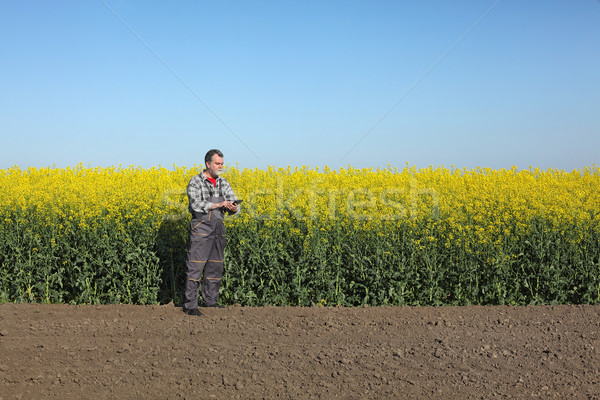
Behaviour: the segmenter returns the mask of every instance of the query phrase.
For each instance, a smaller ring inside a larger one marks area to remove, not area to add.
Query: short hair
[[[213,157],[215,154],[219,156],[219,157],[223,157],[223,154],[220,150],[216,149],[212,149],[208,151],[205,156],[205,164],[211,162]]]

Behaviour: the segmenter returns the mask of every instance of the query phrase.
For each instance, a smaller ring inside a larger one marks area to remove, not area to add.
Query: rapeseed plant
[[[229,239],[222,296],[225,302],[249,305],[474,304],[595,303],[600,302],[600,171],[596,166],[579,171],[499,169],[395,168],[377,169],[325,168],[310,167],[253,169],[228,168],[224,173],[239,197],[245,200],[242,213],[226,221]],[[186,185],[199,166],[148,169],[129,167],[89,168],[79,165],[66,168],[12,168],[0,171],[0,301],[21,301],[91,303],[151,303],[181,299],[188,225]]]

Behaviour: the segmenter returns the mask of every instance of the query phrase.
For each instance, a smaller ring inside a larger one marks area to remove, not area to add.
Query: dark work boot
[[[198,308],[193,308],[189,309],[184,306],[183,309],[184,313],[194,316],[203,316],[203,315]]]

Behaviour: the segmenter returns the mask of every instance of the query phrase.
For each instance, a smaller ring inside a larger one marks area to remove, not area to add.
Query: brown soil
[[[47,399],[82,398],[214,399],[331,398],[358,399],[416,398],[421,399],[557,398],[600,399],[600,306],[472,307],[429,307],[305,308],[286,307],[203,309],[204,317],[187,316],[173,305],[153,306],[112,305],[89,306],[0,304],[0,398]]]

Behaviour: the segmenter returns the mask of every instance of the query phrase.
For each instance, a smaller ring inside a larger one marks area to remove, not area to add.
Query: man
[[[223,271],[224,249],[226,244],[225,231],[223,219],[225,213],[239,213],[236,196],[228,181],[220,176],[223,168],[223,155],[221,151],[214,149],[207,152],[205,159],[206,169],[201,173],[193,177],[188,184],[187,191],[189,202],[189,210],[192,216],[190,224],[191,231],[187,259],[186,301],[182,310],[187,314],[197,316],[203,315],[198,308],[198,300],[200,284],[204,306],[223,308],[218,302],[220,285]]]

